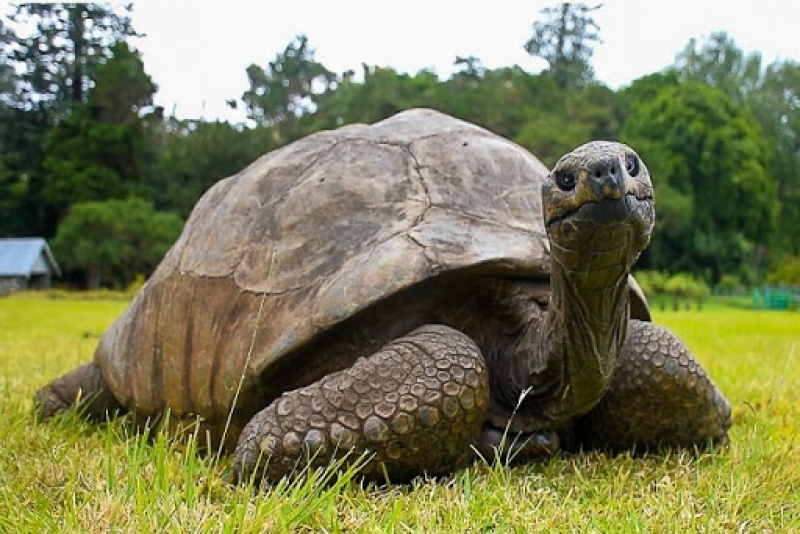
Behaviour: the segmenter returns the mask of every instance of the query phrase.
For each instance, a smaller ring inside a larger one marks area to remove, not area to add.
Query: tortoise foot
[[[74,406],[84,415],[92,420],[100,421],[113,414],[124,410],[123,406],[119,403],[105,383],[100,368],[94,364],[85,364],[54,380],[49,384],[39,389],[34,396],[34,404],[37,416],[40,420],[44,420],[66,411]]]
[[[608,392],[596,407],[576,423],[575,433],[579,444],[585,447],[617,450],[646,449],[661,446],[695,448],[701,449],[709,445],[728,443],[727,432],[731,425],[731,407],[720,391],[683,343],[668,330],[650,323],[631,320],[625,347],[617,363],[614,378]]]
[[[480,456],[487,462],[522,463],[544,459],[554,454],[560,447],[560,439],[556,432],[516,433],[489,426],[485,426],[475,447]]]
[[[343,459],[342,466],[364,461],[359,474],[370,479],[389,479],[398,483],[422,474],[445,474],[465,465],[474,457],[470,445],[478,438],[488,405],[488,376],[484,360],[476,344],[462,333],[445,326],[426,325],[390,343],[370,357],[359,359],[348,369],[327,376],[309,386],[286,393],[256,415],[243,430],[236,451],[232,478],[240,482],[252,476],[272,481],[298,473],[308,466],[312,468],[329,465],[332,461]]]

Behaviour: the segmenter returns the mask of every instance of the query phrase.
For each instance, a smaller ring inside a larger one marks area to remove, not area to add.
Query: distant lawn
[[[0,299],[0,532],[604,532],[737,532],[771,533],[800,532],[800,312],[749,311],[714,306],[705,311],[655,311],[655,320],[673,328],[693,349],[735,408],[729,451],[696,457],[682,452],[642,458],[596,454],[557,457],[545,463],[511,468],[491,468],[478,464],[449,478],[387,488],[365,487],[346,478],[333,485],[299,483],[255,493],[247,488],[227,486],[220,478],[230,461],[194,454],[193,443],[158,436],[152,442],[131,433],[124,419],[96,428],[70,417],[37,425],[31,417],[31,398],[36,389],[54,377],[90,359],[99,334],[127,305],[121,300],[83,300],[63,295],[57,300],[25,295]]]

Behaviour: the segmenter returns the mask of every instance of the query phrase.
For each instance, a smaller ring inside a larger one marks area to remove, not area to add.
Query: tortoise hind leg
[[[375,479],[387,476],[394,481],[404,481],[424,472],[443,475],[465,465],[472,459],[471,445],[479,435],[488,404],[488,376],[484,360],[476,344],[463,333],[441,325],[426,325],[390,343],[369,357],[358,359],[350,368],[331,374],[308,386],[286,393],[256,415],[243,430],[235,454],[233,478],[239,481],[247,479],[258,466],[258,476],[273,482],[309,464],[313,467],[328,465],[331,461],[349,454],[345,462],[355,461],[364,453],[375,455],[360,471],[360,475]]]
[[[702,448],[710,444],[727,443],[727,432],[731,425],[731,407],[704,370],[681,341],[665,328],[645,322],[631,320],[625,347],[618,361],[613,380],[608,392],[596,407],[575,424],[575,437],[579,445],[589,448],[602,448],[618,450],[644,449],[661,446],[693,447]]]
[[[65,411],[74,405],[88,418],[95,421],[100,421],[109,415],[124,411],[124,408],[114,396],[106,384],[101,371],[97,365],[91,363],[83,365],[56,379],[36,392],[34,402],[37,414],[40,419],[47,419]]]

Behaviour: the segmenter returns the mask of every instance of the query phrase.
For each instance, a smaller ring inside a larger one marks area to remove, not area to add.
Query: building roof
[[[20,276],[29,277],[33,274],[37,274],[42,266],[42,258],[45,261],[50,271],[57,276],[61,276],[61,271],[45,239],[41,238],[0,238],[0,276]]]

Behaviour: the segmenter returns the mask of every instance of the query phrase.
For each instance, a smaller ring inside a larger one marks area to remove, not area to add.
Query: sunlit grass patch
[[[90,359],[99,335],[126,305],[123,301],[48,299],[29,296],[0,298],[0,532],[604,532],[800,532],[800,351],[800,313],[716,309],[702,312],[656,312],[656,321],[672,327],[689,345],[735,407],[730,449],[698,455],[680,451],[644,457],[600,454],[560,455],[541,463],[515,467],[493,466],[480,462],[449,477],[388,486],[360,483],[351,473],[313,471],[293,482],[263,488],[225,483],[231,459],[198,453],[196,435],[175,439],[155,430],[149,436],[136,432],[126,417],[93,427],[72,413],[40,425],[31,414],[33,392],[47,381]]]

